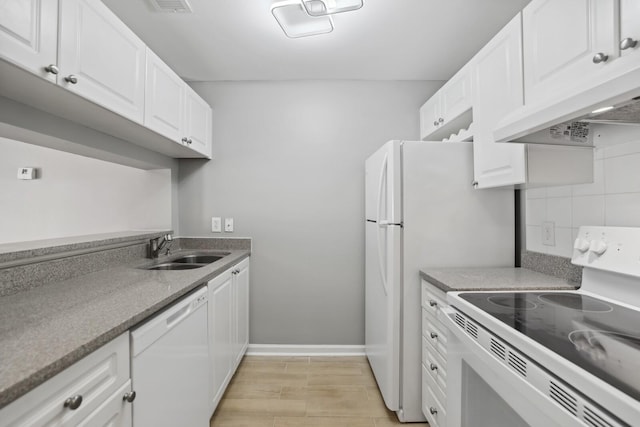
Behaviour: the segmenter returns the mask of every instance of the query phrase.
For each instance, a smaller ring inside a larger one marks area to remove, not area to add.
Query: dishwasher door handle
[[[184,318],[188,316],[192,311],[193,302],[183,307],[178,311],[169,316],[166,320],[167,329],[170,329],[180,322]]]

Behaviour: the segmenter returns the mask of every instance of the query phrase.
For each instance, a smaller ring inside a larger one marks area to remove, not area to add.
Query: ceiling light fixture
[[[364,4],[364,0],[284,0],[273,3],[271,7],[271,12],[278,23],[288,37],[295,38],[328,33],[334,29],[331,15],[338,13],[356,10],[361,8]]]
[[[303,6],[303,0],[287,0],[274,3],[271,7],[271,12],[278,23],[287,36],[291,38],[297,38],[328,33],[333,30],[333,23],[331,17],[327,15],[317,16],[311,16]]]
[[[311,16],[323,16],[360,9],[363,5],[363,0],[302,0],[303,5],[307,13]]]

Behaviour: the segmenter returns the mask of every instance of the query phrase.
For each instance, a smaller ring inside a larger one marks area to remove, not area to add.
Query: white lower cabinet
[[[238,366],[248,346],[249,298],[249,260],[248,258],[227,270],[209,282],[209,317],[210,353],[212,368],[212,375],[210,393],[211,412],[213,413]]]
[[[129,333],[126,332],[10,404],[0,411],[0,427],[78,426],[107,426],[120,427],[131,426],[131,404],[122,398],[131,390],[129,362]]]
[[[439,318],[444,315],[442,310],[447,307],[446,300],[446,294],[423,279],[422,284],[422,410],[431,427],[446,427],[446,388],[447,366],[447,345],[448,331]]]

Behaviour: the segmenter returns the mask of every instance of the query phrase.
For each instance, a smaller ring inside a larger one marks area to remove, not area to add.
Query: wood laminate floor
[[[210,427],[379,427],[407,425],[398,422],[395,413],[387,411],[368,363],[365,357],[277,357],[245,356],[210,422]],[[428,426],[427,422],[408,425],[409,427]]]

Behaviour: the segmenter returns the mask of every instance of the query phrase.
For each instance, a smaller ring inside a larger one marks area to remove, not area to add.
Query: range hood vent
[[[188,0],[150,0],[153,7],[156,11],[166,13],[192,13],[193,11],[191,6]]]
[[[640,67],[635,63],[630,65],[622,62],[619,69],[612,68],[608,76],[601,76],[600,83],[572,88],[562,94],[558,93],[554,102],[548,101],[522,106],[502,119],[494,130],[494,137],[497,142],[535,143],[549,144],[591,146],[595,145],[593,136],[605,128],[613,131],[612,125],[621,125],[613,133],[623,135],[637,132],[640,136]],[[623,126],[626,130],[622,131]]]

